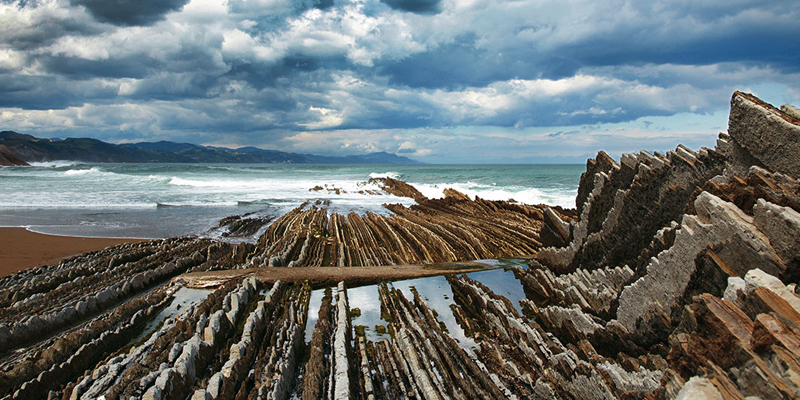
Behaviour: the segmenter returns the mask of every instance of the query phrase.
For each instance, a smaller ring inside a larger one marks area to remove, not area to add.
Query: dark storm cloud
[[[189,0],[69,0],[72,5],[85,6],[88,11],[96,18],[101,21],[123,26],[143,26],[150,25],[163,19],[165,15],[171,12],[180,10]]]
[[[558,55],[543,58],[522,49],[514,49],[502,52],[476,47],[474,35],[466,35],[453,42],[422,53],[415,54],[402,60],[387,63],[381,71],[390,76],[390,83],[418,88],[442,88],[453,89],[470,86],[484,86],[496,81],[516,78],[525,79],[558,79],[574,75],[581,65],[574,60]]]
[[[116,88],[105,86],[97,82],[83,81],[74,81],[56,76],[13,76],[6,74],[0,76],[0,107],[11,107],[35,110],[62,109],[70,107],[83,105],[88,97],[96,102],[114,98],[117,93]]]
[[[441,0],[380,0],[394,9],[421,14],[434,14],[441,11]]]
[[[149,75],[153,68],[157,68],[159,63],[154,60],[144,60],[140,57],[133,56],[101,60],[90,60],[81,58],[58,55],[53,56],[49,55],[45,55],[37,58],[42,66],[49,72],[54,74],[67,76],[73,79],[90,79],[95,77],[110,78],[143,78]]]
[[[39,2],[24,2],[20,4],[10,5],[23,15],[27,14],[28,18],[21,18],[10,13],[0,16],[0,46],[4,45],[17,50],[28,51],[34,50],[51,44],[60,38],[68,35],[79,36],[90,36],[99,34],[106,31],[95,22],[85,13],[72,10],[55,10],[47,8],[37,8]]]

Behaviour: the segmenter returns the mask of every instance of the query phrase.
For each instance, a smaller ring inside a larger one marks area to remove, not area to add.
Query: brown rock
[[[418,202],[421,202],[427,198],[415,188],[405,182],[395,179],[386,177],[388,178],[371,178],[368,183],[376,184],[382,188],[387,193],[400,197],[408,197],[412,198]]]
[[[471,201],[471,199],[467,195],[460,192],[456,190],[451,188],[446,188],[443,193],[445,198],[449,198],[457,200]]]
[[[13,152],[4,145],[0,145],[0,166],[29,166],[29,164],[16,156]]]

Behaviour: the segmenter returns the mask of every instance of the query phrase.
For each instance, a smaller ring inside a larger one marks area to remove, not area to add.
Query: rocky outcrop
[[[254,235],[263,229],[272,219],[268,217],[262,217],[246,215],[237,215],[224,218],[221,220],[217,229],[220,230],[223,237],[232,237],[234,238],[249,237]]]
[[[367,181],[368,184],[373,184],[378,186],[386,193],[400,197],[408,197],[412,198],[418,202],[421,202],[427,199],[419,190],[405,182],[395,179],[386,177],[388,178],[372,178]]]
[[[800,367],[796,343],[800,343],[798,299],[793,287],[799,277],[800,187],[797,180],[799,160],[792,150],[797,144],[800,122],[789,112],[780,111],[750,95],[737,92],[733,95],[728,134],[721,134],[715,149],[690,150],[681,146],[665,155],[644,153],[623,155],[619,164],[603,153],[588,162],[578,190],[578,221],[568,225],[546,216],[545,221],[553,247],[541,250],[529,270],[514,271],[530,295],[521,304],[527,315],[548,332],[576,349],[591,348],[605,357],[615,357],[623,366],[648,365],[661,373],[656,389],[648,386],[647,398],[796,398],[800,393],[795,377]]]
[[[644,268],[651,257],[657,254],[663,247],[648,247],[659,232],[673,221],[679,221],[687,206],[696,194],[696,189],[724,171],[726,159],[724,154],[710,149],[702,149],[696,152],[680,146],[664,155],[644,152],[623,155],[621,163],[617,163],[602,152],[595,160],[587,161],[587,171],[582,175],[578,197],[578,220],[571,232],[572,240],[566,247],[545,249],[536,254],[538,260],[560,271],[569,272],[579,267],[590,269],[627,265],[636,270]]]
[[[731,109],[729,120],[728,134],[734,139],[734,152],[745,153],[747,157],[757,160],[760,165],[772,171],[786,174],[796,177],[800,177],[800,156],[797,151],[800,146],[800,119],[792,111],[792,107],[783,107],[790,112],[784,112],[750,94],[735,91],[731,100]]]
[[[527,398],[624,398],[628,396],[642,396],[657,389],[663,376],[658,366],[664,364],[659,356],[644,357],[635,362],[621,365],[613,360],[602,357],[586,339],[563,342],[550,332],[559,332],[549,323],[552,319],[537,319],[542,325],[521,317],[505,298],[497,295],[481,284],[465,277],[448,279],[451,284],[458,307],[463,310],[461,323],[473,330],[475,338],[480,340],[480,348],[477,352],[478,359],[485,365],[491,378],[506,392],[506,397]],[[577,315],[585,315],[576,309],[570,309],[564,318],[574,322]],[[586,324],[598,325],[588,316]],[[587,334],[595,328],[588,327]]]
[[[532,254],[540,247],[539,232],[542,225],[543,212],[541,207],[523,205],[502,201],[472,200],[465,196],[452,194],[442,199],[427,199],[411,207],[394,204],[386,205],[393,215],[380,215],[369,212],[363,215],[352,213],[347,215],[329,214],[325,208],[306,204],[278,218],[260,238],[252,257],[247,262],[247,266],[370,266],[449,262]],[[571,213],[555,207],[549,213],[560,220],[571,220]]]
[[[4,145],[0,144],[0,166],[29,166],[29,164],[21,159]]]

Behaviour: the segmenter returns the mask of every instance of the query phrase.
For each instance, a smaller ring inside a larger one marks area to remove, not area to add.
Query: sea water
[[[83,236],[160,238],[183,235],[205,235],[225,216],[253,213],[274,218],[308,201],[328,201],[330,212],[386,213],[385,203],[415,204],[410,198],[364,194],[377,187],[365,183],[372,177],[390,177],[406,181],[431,198],[442,197],[444,189],[452,188],[469,195],[491,200],[513,200],[527,204],[541,204],[573,207],[582,165],[318,165],[296,164],[94,164],[65,161],[35,164],[31,167],[0,167],[0,181],[4,190],[0,200],[0,226],[25,226],[35,232]]]

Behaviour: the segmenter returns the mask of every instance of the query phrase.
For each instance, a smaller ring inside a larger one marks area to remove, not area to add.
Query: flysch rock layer
[[[742,149],[771,171],[783,173],[796,177],[800,176],[800,159],[798,159],[797,150],[800,146],[800,119],[793,111],[794,107],[786,107],[789,112],[784,112],[750,94],[739,92],[735,92],[731,100],[731,108],[728,133],[734,140],[734,146]]]
[[[306,204],[291,211],[276,220],[260,238],[244,266],[248,267],[303,266],[375,266],[449,262],[526,255],[533,254],[540,247],[539,234],[543,218],[543,208],[504,201],[473,200],[451,189],[442,200],[419,198],[420,203],[411,207],[394,204],[385,205],[392,215],[381,215],[369,212],[362,215],[353,212],[347,215],[331,214],[319,204]],[[548,214],[556,218],[570,220],[573,214],[558,207],[549,210]]]
[[[233,244],[194,238],[178,238],[123,245],[0,278],[0,399],[444,399],[691,399],[800,398],[800,298],[796,291],[800,273],[800,187],[796,154],[784,150],[796,147],[797,114],[792,106],[777,109],[739,91],[733,95],[729,132],[721,134],[714,149],[692,150],[682,146],[664,154],[641,152],[614,160],[603,152],[589,162],[578,187],[577,211],[475,199],[448,189],[444,199],[427,199],[408,184],[386,178],[370,182],[390,194],[415,198],[416,206],[387,205],[388,214],[330,214],[323,203],[305,204],[272,222],[247,215],[228,218],[219,227],[232,236],[261,234],[257,242]],[[219,281],[220,286],[167,319],[158,319],[180,293],[183,273],[246,268],[382,265],[441,262],[536,254],[529,267],[512,269],[526,295],[517,305],[470,277],[447,277],[454,303],[449,307],[460,331],[452,333],[427,300],[412,290],[412,297],[386,283],[377,288],[386,339],[372,342],[352,320],[346,284],[325,289],[314,326],[306,327],[312,288],[306,283],[262,283],[245,273]]]
[[[600,355],[617,358],[623,365],[646,360],[663,373],[657,389],[646,395],[650,398],[798,398],[800,328],[796,287],[800,272],[800,201],[800,155],[792,149],[799,148],[800,122],[787,106],[781,111],[752,96],[737,92],[732,97],[728,134],[721,134],[715,149],[692,151],[681,146],[665,155],[642,153],[623,156],[619,164],[603,153],[587,163],[587,172],[582,176],[578,196],[578,220],[570,225],[570,242],[538,252],[530,269],[514,271],[530,294],[523,302],[523,310],[550,333],[575,346],[587,341]]]

